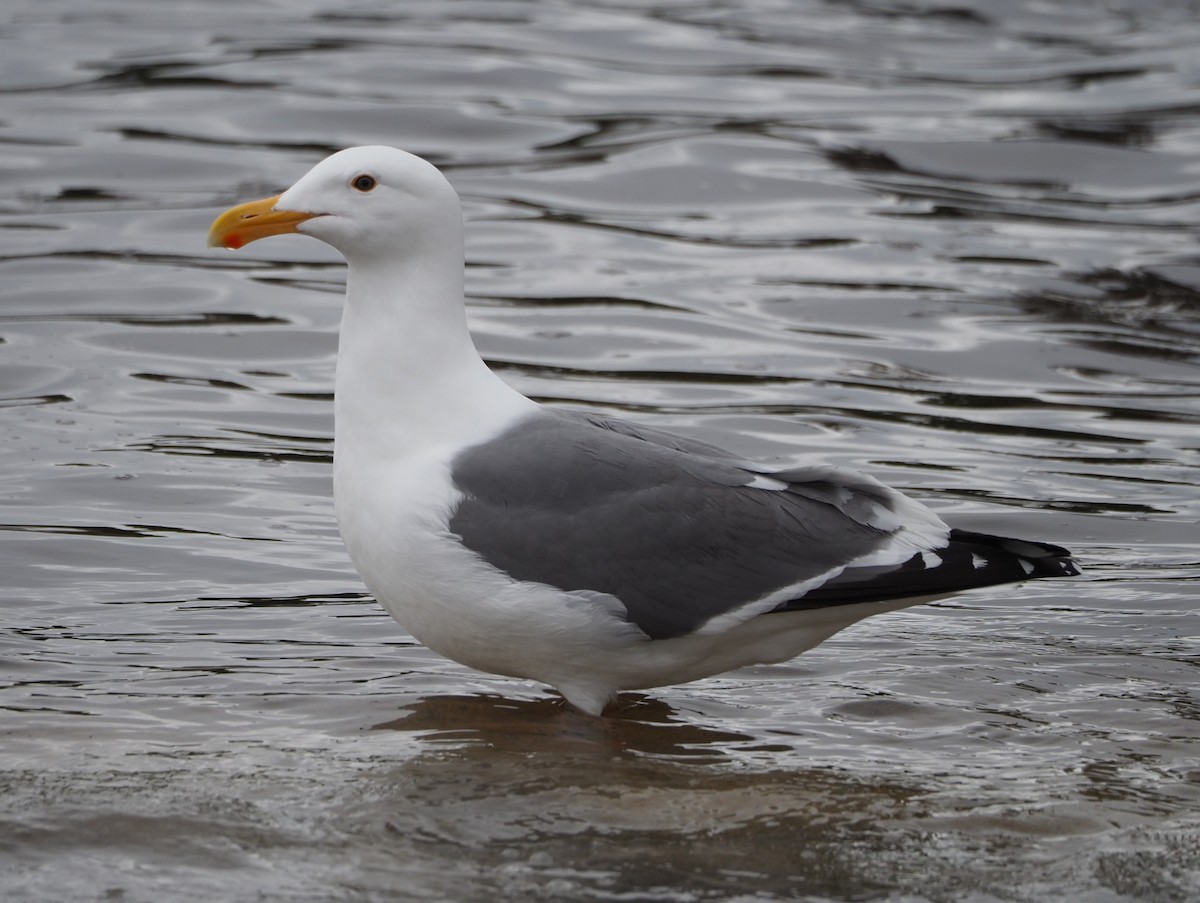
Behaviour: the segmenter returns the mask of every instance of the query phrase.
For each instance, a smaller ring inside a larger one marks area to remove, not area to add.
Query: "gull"
[[[929,509],[870,477],[822,465],[772,469],[703,442],[624,420],[538,405],[505,383],[482,361],[469,334],[463,290],[464,230],[459,197],[431,163],[392,147],[344,149],[319,163],[283,194],[231,208],[214,221],[208,243],[233,250],[275,234],[299,233],[325,242],[343,254],[349,268],[335,383],[334,507],[346,547],[367,588],[404,629],[430,649],[474,669],[549,684],[579,711],[598,716],[620,691],[677,685],[753,664],[785,662],[861,619],[978,587],[1080,573],[1065,548],[951,528]]]

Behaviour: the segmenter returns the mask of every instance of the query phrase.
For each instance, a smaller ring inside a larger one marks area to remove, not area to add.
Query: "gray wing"
[[[896,506],[907,504],[926,515],[936,531],[941,522],[882,485],[820,468],[788,471],[766,479],[723,450],[632,424],[566,412],[540,411],[490,442],[463,450],[452,463],[452,478],[463,496],[450,519],[450,530],[487,562],[519,580],[541,582],[564,590],[608,594],[621,602],[630,620],[652,639],[678,637],[699,629],[714,618],[746,609],[748,616],[791,601],[857,561],[865,565],[900,565],[915,553],[911,543],[894,550],[894,537],[905,529]]]

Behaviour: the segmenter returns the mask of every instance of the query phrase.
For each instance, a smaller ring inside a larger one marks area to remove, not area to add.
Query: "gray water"
[[[7,0],[0,11],[0,360],[3,504],[0,884],[5,900],[1089,901],[1200,899],[1200,697],[1197,692],[1200,338],[1200,3],[1163,0],[824,0],[445,0],[435,1]],[[984,591],[867,621],[795,661],[626,698],[614,718],[573,715],[542,687],[471,672],[417,646],[367,597],[338,540],[330,503],[331,388],[344,268],[330,248],[301,238],[266,241],[236,254],[205,249],[205,230],[221,208],[284,188],[329,151],[364,142],[400,145],[440,164],[465,198],[471,321],[482,353],[515,386],[542,401],[629,416],[784,464],[824,460],[865,470],[922,499],[958,525],[1064,543],[1079,554],[1087,576]]]

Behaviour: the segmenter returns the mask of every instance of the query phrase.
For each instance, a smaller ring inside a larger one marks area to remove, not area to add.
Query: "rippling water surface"
[[[0,371],[4,521],[0,746],[0,880],[10,900],[598,900],[1183,901],[1200,897],[1200,708],[1197,685],[1200,374],[1200,4],[1183,0],[913,0],[266,2],[8,0],[0,14]],[[619,716],[598,721],[571,714],[540,687],[469,672],[418,647],[367,596],[339,544],[330,501],[331,387],[344,269],[332,250],[303,238],[259,244],[236,255],[204,249],[205,229],[220,208],[285,187],[328,151],[364,142],[400,145],[442,165],[466,202],[471,319],[482,352],[519,389],[543,401],[618,413],[786,463],[824,460],[867,470],[923,499],[961,526],[1060,541],[1080,553],[1087,577],[980,592],[868,621],[794,662],[629,697]]]

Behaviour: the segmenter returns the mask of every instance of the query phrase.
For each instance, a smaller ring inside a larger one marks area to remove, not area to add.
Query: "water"
[[[9,0],[0,14],[0,395],[3,399],[3,690],[0,723],[0,874],[6,900],[534,900],[1183,901],[1200,895],[1200,741],[1196,635],[1200,360],[1200,5],[1182,0],[1087,2],[745,0],[741,2],[196,2]],[[1080,554],[1088,576],[978,593],[869,621],[791,663],[629,697],[617,716],[596,722],[564,710],[541,687],[469,672],[414,645],[366,595],[337,540],[330,497],[331,387],[343,267],[320,243],[280,238],[233,255],[204,249],[206,226],[224,206],[283,188],[329,151],[359,143],[395,143],[442,165],[466,201],[472,323],[482,352],[518,388],[542,400],[630,416],[784,463],[826,460],[867,470],[923,499],[961,526],[1060,541]]]

